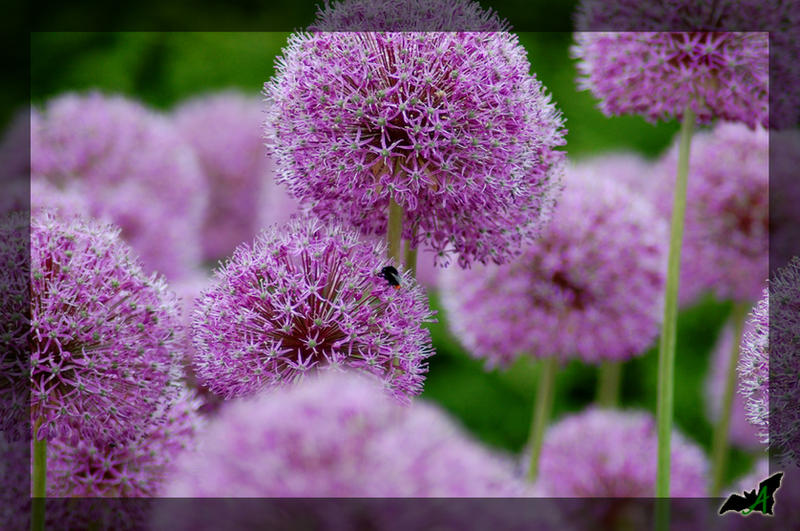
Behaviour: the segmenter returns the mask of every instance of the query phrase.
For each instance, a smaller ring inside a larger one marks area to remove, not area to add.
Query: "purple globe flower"
[[[344,23],[344,31],[301,33],[292,35],[282,57],[277,62],[275,78],[265,84],[264,93],[271,103],[267,113],[266,134],[276,158],[279,180],[316,215],[354,225],[366,234],[386,234],[390,198],[403,208],[402,237],[434,251],[436,263],[447,263],[454,254],[463,268],[474,262],[506,262],[538,234],[557,196],[564,152],[555,149],[565,143],[562,117],[531,70],[524,48],[493,16],[464,11],[465,2],[452,3],[458,13],[480,17],[477,26],[498,24],[494,31],[446,33],[448,6],[429,22],[441,24],[438,28],[422,21],[425,32],[364,33],[356,30],[385,16],[388,24],[395,24],[397,16],[416,28],[418,9],[402,15],[403,6],[383,1],[366,14],[334,16],[334,10],[346,5],[363,6],[361,2],[338,4],[322,15],[321,28]]]
[[[634,191],[648,198],[653,198],[657,180],[652,177],[652,164],[636,152],[618,151],[620,152],[609,152],[576,161],[579,166],[587,176],[592,175],[592,178],[606,178],[626,185]]]
[[[590,165],[573,167],[569,172],[565,191],[553,218],[541,238],[529,246],[519,261],[503,266],[474,267],[469,270],[449,270],[443,274],[440,284],[442,300],[453,333],[474,356],[487,359],[489,366],[507,365],[520,355],[569,359],[575,356],[591,364],[606,360],[625,360],[643,352],[657,335],[661,314],[661,304],[666,266],[666,225],[654,212],[648,201],[613,179],[596,175]]]
[[[175,402],[167,406],[165,411],[133,440],[107,443],[98,443],[92,440],[82,440],[72,443],[56,438],[50,444],[47,466],[48,496],[57,497],[154,497],[159,495],[165,483],[174,474],[176,458],[184,451],[193,449],[193,444],[199,421],[197,413],[200,401],[185,389]]]
[[[566,417],[550,427],[544,438],[541,454],[538,486],[547,497],[653,497],[655,493],[657,440],[655,421],[649,413],[633,411],[616,411],[591,408],[583,412]],[[708,463],[701,449],[677,432],[672,432],[670,497],[704,497],[707,493]]]
[[[693,140],[690,160],[679,297],[682,305],[693,302],[701,292],[712,291],[719,299],[732,299],[745,302],[753,302],[758,299],[768,272],[769,240],[769,135],[763,128],[752,131],[740,124],[722,123],[711,131],[699,133]],[[656,207],[665,219],[670,218],[678,149],[677,142],[652,171],[657,175]]]
[[[180,350],[177,338],[180,327],[177,302],[161,277],[145,275],[129,247],[120,240],[118,229],[77,218],[62,222],[47,214],[32,219],[30,237],[30,308],[30,328],[20,336],[27,339],[30,356],[30,413],[32,423],[42,422],[38,437],[52,440],[57,437],[73,440],[78,436],[99,441],[133,437],[143,429],[164,401],[173,396],[175,382],[179,376]],[[20,237],[15,233],[3,230],[2,239]]]
[[[382,393],[380,379],[350,373],[328,372],[305,380],[303,384],[281,389],[225,404],[198,442],[199,451],[182,457],[166,495],[181,497],[412,497],[511,496],[520,494],[524,487],[513,475],[511,463],[491,453],[465,437],[440,410],[419,401],[405,408]]]
[[[430,334],[421,324],[433,320],[424,291],[404,272],[399,287],[392,286],[380,273],[386,265],[384,245],[361,242],[356,233],[334,226],[326,226],[310,218],[271,227],[262,232],[252,245],[241,245],[215,275],[213,284],[197,302],[193,326],[195,352],[194,369],[200,383],[226,398],[251,394],[266,387],[294,381],[311,370],[329,367],[351,367],[382,376],[387,388],[400,399],[419,393],[427,370],[426,358],[432,354]]]
[[[715,422],[719,420],[728,369],[733,346],[734,334],[733,327],[729,322],[722,331],[712,354],[709,372],[706,379],[706,408],[710,419]],[[762,448],[755,427],[747,422],[745,405],[743,397],[737,393],[733,398],[730,420],[729,434],[731,442],[740,447],[750,450]],[[751,326],[747,324],[744,329],[744,334],[750,333]]]
[[[797,466],[800,461],[800,388],[797,384],[799,367],[797,352],[797,339],[799,335],[798,317],[800,313],[800,258],[795,257],[787,266],[777,271],[770,281],[768,287],[750,317],[751,330],[744,336],[738,365],[739,391],[744,397],[748,420],[757,428],[762,441],[768,444],[787,462]]]
[[[783,128],[796,126],[800,112],[800,68],[794,58],[800,53],[800,41],[797,37],[800,8],[796,2],[774,2],[768,4],[755,0],[582,0],[575,16],[578,32],[575,53],[583,62],[578,66],[584,76],[582,83],[602,99],[601,109],[610,114],[633,112],[654,120],[668,116],[681,116],[685,105],[691,101],[699,119],[705,122],[714,117],[744,122],[751,126],[758,123]],[[693,99],[698,95],[705,104]]]
[[[229,255],[240,242],[251,240],[262,226],[269,223],[286,221],[296,207],[296,203],[281,189],[273,185],[272,162],[266,155],[262,138],[263,109],[261,100],[232,90],[193,99],[183,104],[175,111],[174,118],[177,128],[195,149],[208,184],[210,196],[202,227],[203,258],[208,261],[215,261]]]
[[[42,111],[41,118],[31,125],[31,163],[33,175],[45,177],[59,187],[74,186],[89,203],[91,216],[107,216],[121,229],[123,238],[134,247],[149,270],[157,270],[171,278],[177,278],[195,265],[200,257],[198,230],[207,194],[205,181],[192,149],[165,117],[159,116],[136,103],[119,96],[105,96],[98,93],[84,95],[68,94],[50,101]]]

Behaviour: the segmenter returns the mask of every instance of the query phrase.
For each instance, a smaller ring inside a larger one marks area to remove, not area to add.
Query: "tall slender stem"
[[[747,313],[747,305],[738,302],[734,307],[732,314],[733,330],[733,337],[732,346],[729,356],[720,414],[714,429],[712,448],[712,479],[711,496],[718,496],[722,487],[727,463],[729,440],[730,419],[736,383],[736,368],[739,357],[739,349],[745,320]]]
[[[531,453],[528,474],[529,481],[535,480],[538,474],[539,457],[545,430],[551,411],[555,385],[555,378],[558,366],[558,361],[555,355],[542,360],[539,380],[530,437],[530,445]]]
[[[659,346],[657,404],[658,447],[656,490],[656,497],[668,497],[670,490],[670,448],[673,414],[674,369],[676,344],[678,297],[681,251],[686,203],[690,147],[695,117],[694,113],[688,106],[685,110],[680,132],[678,163],[673,203],[667,276],[664,303],[664,315]]]
[[[388,227],[387,231],[388,249],[389,258],[394,258],[396,266],[402,264],[402,252],[401,248],[402,238],[402,228],[403,214],[402,207],[392,198],[390,198],[388,217]]]
[[[417,264],[417,248],[412,246],[412,242],[416,236],[416,229],[412,229],[412,238],[405,241],[405,258],[404,263],[406,270],[410,271],[411,275],[416,278]]]
[[[33,449],[32,502],[32,508],[31,531],[40,531],[44,529],[45,517],[46,472],[47,450],[47,443],[46,439],[39,440],[38,436],[38,432],[42,422],[41,418],[35,422],[33,433],[34,438]]]
[[[596,401],[600,406],[610,408],[616,407],[618,401],[622,372],[622,362],[606,361],[601,364],[599,371],[599,381]]]

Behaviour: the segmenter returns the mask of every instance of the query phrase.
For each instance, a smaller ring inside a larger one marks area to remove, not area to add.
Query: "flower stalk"
[[[392,198],[390,198],[388,217],[387,242],[388,244],[388,257],[394,260],[397,265],[402,264],[402,231],[403,211],[401,206]]]
[[[34,426],[33,461],[32,488],[32,508],[31,531],[40,531],[44,529],[45,517],[46,475],[47,463],[47,440],[39,437],[39,430],[43,420],[39,417]]]
[[[530,446],[531,452],[528,473],[528,479],[533,482],[538,474],[540,454],[545,431],[552,407],[555,384],[555,378],[558,366],[558,359],[554,356],[542,359],[541,370],[534,409],[534,413],[530,439]]]
[[[619,390],[621,382],[622,372],[622,363],[615,361],[604,361],[599,368],[599,373],[598,377],[599,381],[596,401],[600,406],[608,408],[616,407],[619,397]]]
[[[720,492],[724,478],[729,448],[730,420],[737,376],[737,367],[739,356],[739,352],[745,319],[747,314],[747,305],[738,302],[734,307],[732,315],[734,339],[731,350],[726,376],[726,380],[720,414],[714,429],[712,448],[712,477],[711,496],[718,496]]]
[[[689,163],[690,147],[695,117],[694,113],[688,105],[685,110],[680,131],[680,137],[676,183],[674,191],[668,264],[664,304],[664,315],[659,346],[657,401],[658,448],[657,467],[656,498],[668,497],[670,485],[670,441],[672,428],[674,393],[674,373],[677,325],[678,296],[682,242],[684,229]]]

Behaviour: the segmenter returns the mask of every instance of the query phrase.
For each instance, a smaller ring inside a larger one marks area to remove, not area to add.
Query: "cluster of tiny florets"
[[[707,123],[716,118],[744,123],[751,127],[769,125],[768,99],[769,33],[707,31],[681,32],[587,32],[576,33],[576,44],[572,49],[573,56],[578,59],[579,87],[590,91],[600,100],[599,107],[606,115],[639,114],[653,121],[674,118],[681,119],[688,105],[696,115],[699,123]]]
[[[590,165],[575,167],[569,172],[564,193],[552,220],[540,238],[526,248],[521,258],[509,265],[445,271],[441,280],[442,301],[453,333],[473,355],[486,359],[492,364],[506,365],[520,355],[540,357],[557,356],[565,360],[574,357],[594,363],[604,360],[625,360],[644,351],[656,337],[661,316],[661,304],[666,268],[666,225],[653,211],[648,201],[609,176],[596,174]]]
[[[176,459],[182,452],[192,450],[194,438],[199,422],[197,410],[201,402],[187,390],[183,390],[177,400],[167,406],[166,411],[153,421],[134,440],[122,441],[99,442],[89,439],[84,439],[74,443],[57,438],[50,442],[49,449],[47,482],[48,496],[59,497],[157,497],[174,471]]]
[[[201,229],[203,257],[206,261],[215,261],[229,255],[240,241],[250,241],[264,224],[285,221],[296,207],[295,202],[281,189],[273,184],[272,160],[267,156],[262,137],[264,110],[260,99],[231,91],[195,98],[180,106],[175,112],[174,118],[177,128],[193,147],[199,159],[209,190],[209,199]]]
[[[564,152],[555,149],[565,143],[562,117],[530,70],[526,51],[509,32],[418,32],[396,33],[318,32],[294,34],[277,62],[275,78],[264,86],[269,103],[265,131],[275,155],[280,180],[320,218],[342,221],[359,228],[366,234],[386,234],[390,198],[403,207],[403,238],[434,250],[437,262],[447,263],[454,254],[463,267],[475,262],[505,262],[517,254],[521,246],[538,234],[558,194]]]
[[[751,330],[743,338],[738,371],[740,382],[739,392],[744,396],[748,420],[757,427],[763,442],[767,443],[788,462],[797,465],[800,461],[800,389],[798,382],[800,363],[798,355],[798,338],[800,334],[800,258],[795,257],[787,266],[778,270],[769,281],[769,285],[750,317]]]
[[[155,114],[139,104],[121,97],[91,93],[86,95],[68,94],[50,101],[42,110],[40,117],[31,123],[31,170],[33,175],[43,177],[60,187],[72,186],[85,197],[90,207],[89,215],[109,218],[121,229],[123,238],[133,246],[149,270],[156,270],[174,279],[194,267],[200,256],[198,229],[206,199],[205,181],[193,151],[167,118]]]
[[[711,131],[701,132],[693,139],[689,164],[686,213],[681,265],[680,300],[682,304],[693,302],[701,292],[711,291],[719,298],[753,303],[758,299],[768,274],[769,238],[769,134],[761,128],[753,131],[741,124],[721,123]],[[672,200],[678,156],[676,143],[653,171],[658,182],[655,206],[666,220],[672,215]]]
[[[197,301],[193,325],[195,353],[194,369],[201,383],[226,398],[250,394],[268,386],[294,381],[310,371],[326,367],[349,367],[380,375],[391,392],[401,398],[420,393],[427,366],[425,360],[431,353],[430,334],[421,324],[433,319],[424,292],[407,272],[402,273],[401,285],[396,290],[380,273],[389,263],[385,257],[385,246],[360,241],[357,233],[335,226],[327,226],[313,219],[300,219],[283,226],[273,226],[262,232],[252,245],[241,245],[215,275],[212,285]]]
[[[730,323],[724,327],[714,348],[706,381],[706,408],[710,418],[715,423],[719,421],[728,371],[731,361],[731,351],[734,341],[734,328]],[[742,448],[749,449],[759,449],[761,444],[755,427],[747,421],[744,398],[738,393],[734,394],[730,416],[729,436],[732,443]],[[751,333],[751,326],[749,322],[744,326],[743,337]]]
[[[523,491],[522,483],[514,478],[512,463],[486,450],[468,438],[438,409],[418,401],[406,408],[383,394],[379,379],[351,373],[327,372],[308,379],[301,385],[267,392],[251,398],[225,404],[198,441],[198,452],[184,456],[165,495],[185,497],[410,497],[515,496]]]
[[[176,338],[180,325],[176,300],[161,277],[145,275],[128,246],[120,240],[117,230],[105,225],[76,218],[62,222],[46,214],[32,219],[30,237],[30,327],[27,337],[30,349],[30,395],[31,423],[40,424],[39,438],[63,437],[72,440],[77,436],[100,441],[134,436],[152,417],[162,402],[174,394],[174,384],[179,375],[180,347]]]
[[[597,77],[604,76],[600,65],[621,62],[621,68],[609,72],[609,80],[619,72],[629,77],[619,80],[619,87],[612,87],[611,81],[604,81],[607,91],[621,97],[617,105],[645,103],[647,96],[638,90],[650,79],[646,86],[654,102],[658,100],[665,111],[683,110],[675,97],[687,91],[681,86],[671,95],[676,80],[683,75],[692,87],[706,79],[714,79],[701,93],[711,96],[715,106],[708,109],[715,117],[766,125],[767,116],[766,69],[768,39],[769,82],[769,125],[773,128],[790,128],[796,126],[800,112],[800,66],[795,59],[800,51],[800,41],[795,34],[800,20],[800,5],[796,2],[763,2],[759,0],[583,0],[576,11],[575,24],[578,32],[628,32],[613,34],[614,38],[631,36],[637,31],[667,55],[651,54],[642,46],[627,46],[622,53],[601,57],[603,45],[594,44],[602,39],[601,34],[586,34],[587,50],[581,52],[595,59],[596,68],[591,73]],[[675,43],[668,41],[671,34],[678,40],[686,38],[678,32],[684,32],[700,45],[677,51]],[[625,97],[623,86],[632,81],[635,94]],[[674,84],[670,86],[661,85],[662,80]],[[635,110],[647,116],[653,112]],[[657,75],[658,70],[663,74],[660,80]]]
[[[658,437],[654,418],[648,413],[635,411],[614,411],[593,409],[564,418],[551,427],[545,435],[540,456],[540,470],[537,483],[543,495],[553,497],[653,497],[655,493]],[[673,432],[671,438],[670,497],[704,497],[707,493],[708,463],[700,447],[684,438],[679,432]]]

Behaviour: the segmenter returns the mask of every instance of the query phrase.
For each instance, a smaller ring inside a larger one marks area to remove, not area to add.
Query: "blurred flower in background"
[[[96,91],[85,95],[66,94],[49,101],[31,121],[31,171],[33,176],[45,178],[60,188],[72,188],[86,199],[90,207],[89,216],[106,216],[121,228],[123,238],[135,248],[148,270],[156,270],[172,279],[188,273],[200,262],[199,229],[207,198],[206,184],[193,150],[166,118],[156,114],[138,103],[120,96],[106,96]]]
[[[490,365],[508,365],[518,356],[577,358],[589,363],[626,360],[644,351],[656,337],[661,316],[661,300],[666,268],[666,225],[655,213],[647,200],[615,180],[614,170],[604,165],[602,176],[589,162],[569,168],[564,193],[553,218],[541,238],[528,246],[520,260],[504,266],[473,267],[469,270],[450,270],[443,274],[441,284],[442,300],[452,332],[474,356],[486,359]]]
[[[174,112],[174,120],[179,131],[193,146],[200,162],[209,190],[209,197],[200,236],[204,260],[212,263],[229,255],[240,242],[252,240],[262,227],[269,224],[285,222],[297,208],[296,201],[273,182],[273,163],[268,157],[262,136],[264,109],[260,98],[248,96],[240,92],[230,90],[196,97],[180,105]]]
[[[694,137],[689,165],[690,178],[688,182],[686,216],[680,280],[680,301],[684,305],[694,302],[700,294],[710,291],[720,298],[752,303],[758,299],[768,274],[769,235],[769,136],[766,130],[758,128],[754,131],[741,124],[719,123],[713,130],[700,132]],[[656,209],[668,220],[672,210],[672,195],[678,156],[677,141],[655,166],[657,188],[654,196]]]
[[[316,215],[354,225],[367,234],[386,235],[389,208],[394,201],[402,210],[402,237],[413,245],[432,249],[435,263],[448,263],[454,255],[463,268],[474,262],[507,262],[538,234],[557,196],[564,152],[556,149],[565,143],[563,119],[538,79],[531,73],[526,51],[498,19],[457,1],[438,4],[440,12],[424,22],[426,29],[446,30],[456,19],[475,16],[477,26],[497,26],[492,32],[356,32],[382,15],[419,22],[413,10],[407,13],[395,2],[381,2],[367,8],[363,2],[344,2],[320,14],[322,28],[341,23],[340,31],[295,33],[277,62],[275,76],[263,88],[270,103],[265,132],[275,156],[280,181]],[[427,3],[412,4],[425,12]]]
[[[329,372],[305,379],[302,384],[225,404],[201,438],[197,453],[184,455],[166,492],[169,497],[503,497],[522,495],[525,486],[513,477],[511,463],[493,454],[469,439],[439,410],[420,401],[404,407],[383,394],[379,379],[350,373]]]
[[[550,427],[544,439],[540,461],[540,473],[537,483],[541,495],[553,497],[653,497],[655,493],[657,436],[655,419],[648,413],[637,411],[615,411],[590,408],[586,411],[568,416]],[[709,466],[702,449],[677,432],[673,432],[671,450],[671,497],[706,497]]]
[[[308,218],[270,227],[261,233],[252,245],[242,244],[216,273],[211,285],[197,302],[193,324],[195,355],[193,369],[201,384],[226,398],[252,394],[266,387],[294,382],[308,372],[329,366],[355,368],[383,377],[386,389],[403,401],[420,392],[427,368],[426,358],[432,354],[429,331],[421,325],[433,319],[424,292],[407,273],[403,274],[399,287],[390,285],[381,273],[387,262],[383,245],[360,241],[356,232]]]

